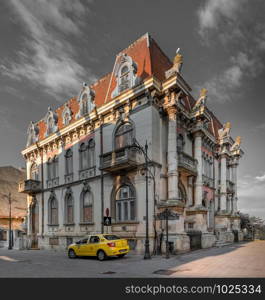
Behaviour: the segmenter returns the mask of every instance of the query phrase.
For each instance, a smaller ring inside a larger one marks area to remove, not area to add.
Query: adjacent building
[[[23,194],[19,193],[17,188],[18,184],[21,180],[25,180],[26,176],[24,169],[18,169],[14,167],[10,166],[2,166],[0,169],[0,248],[3,247],[7,248],[9,245],[9,233],[11,234],[10,239],[11,245],[15,248],[19,249],[23,247],[23,237],[26,233],[25,228],[25,223],[27,215],[27,196]]]
[[[169,238],[171,249],[175,252],[187,251],[195,247],[210,247],[219,243],[231,242],[242,238],[238,213],[237,182],[237,168],[243,152],[240,148],[241,140],[239,136],[234,140],[231,136],[231,126],[229,122],[221,123],[207,107],[207,90],[203,89],[195,100],[191,94],[191,88],[180,73],[184,58],[177,52],[173,62],[166,56],[152,37],[147,33],[117,55],[112,71],[90,86],[84,83],[78,95],[55,110],[49,107],[43,120],[29,123],[27,145],[22,152],[27,165],[27,179],[19,185],[20,192],[28,193],[28,235],[32,244],[41,248],[62,248],[88,234],[104,232],[112,232],[128,239],[132,249],[143,250],[146,231],[146,186],[148,190],[148,224],[151,251],[158,248],[165,232],[166,221],[157,216],[167,208],[177,216],[169,220]],[[103,226],[103,217],[109,213],[112,219],[111,226]],[[148,153],[148,169],[146,170],[144,150]]]

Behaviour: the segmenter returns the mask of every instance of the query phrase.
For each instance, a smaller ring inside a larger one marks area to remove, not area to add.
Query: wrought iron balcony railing
[[[189,155],[183,152],[179,152],[178,155],[178,168],[182,169],[187,172],[192,174],[195,175],[197,174],[197,160],[192,157]]]
[[[121,148],[120,148],[110,152],[104,153],[100,158],[100,169],[105,171],[112,172],[123,169],[129,169],[137,166],[138,164],[138,151],[129,146]]]
[[[29,179],[27,180],[26,180],[19,182],[18,190],[20,193],[24,193],[31,194],[37,193],[41,191],[41,182],[37,180]]]

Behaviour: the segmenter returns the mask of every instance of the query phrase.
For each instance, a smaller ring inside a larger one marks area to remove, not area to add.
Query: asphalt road
[[[148,277],[265,277],[265,241],[255,241],[253,242],[243,242],[219,248],[202,249],[184,254],[172,256],[168,259],[163,256],[153,256],[151,260],[144,260],[142,255],[138,255],[131,253],[127,256],[123,258],[112,258],[102,262],[99,261],[95,258],[85,258],[69,259],[64,251],[32,250],[9,250],[0,248],[0,278],[19,277],[47,277],[51,278],[56,277]]]

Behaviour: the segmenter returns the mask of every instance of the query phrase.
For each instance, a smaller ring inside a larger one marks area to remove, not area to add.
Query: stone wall
[[[201,244],[202,248],[208,248],[213,247],[216,241],[216,236],[214,234],[210,233],[203,233],[201,239]]]

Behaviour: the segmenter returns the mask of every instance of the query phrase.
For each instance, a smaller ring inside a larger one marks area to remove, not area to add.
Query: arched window
[[[69,149],[66,151],[65,158],[65,174],[68,175],[72,174],[73,172],[73,153],[71,149]]]
[[[38,167],[36,163],[33,163],[30,170],[30,179],[37,180],[39,180],[39,171]]]
[[[80,156],[80,170],[84,170],[88,168],[88,148],[86,144],[84,143],[83,142],[80,146],[79,150]]]
[[[87,191],[83,191],[81,195],[81,221],[85,223],[92,223],[93,221],[93,201],[91,192]]]
[[[136,198],[134,189],[129,185],[122,185],[118,190],[116,193],[115,201],[116,211],[116,220],[117,222],[128,221],[134,221],[136,216]]]
[[[49,202],[49,224],[52,225],[58,225],[58,202],[54,194],[53,193],[50,197]]]
[[[72,192],[70,191],[68,191],[65,196],[65,220],[66,224],[73,224],[74,222],[74,206]]]
[[[94,167],[95,165],[95,143],[93,139],[90,139],[89,143],[88,141],[88,164],[89,168]]]
[[[128,123],[124,123],[118,127],[115,133],[115,149],[118,149],[132,144],[133,136],[133,127],[131,123],[127,122]]]
[[[130,88],[130,73],[129,69],[127,65],[126,65],[122,67],[120,72],[119,85],[119,92],[121,92],[129,88]]]

